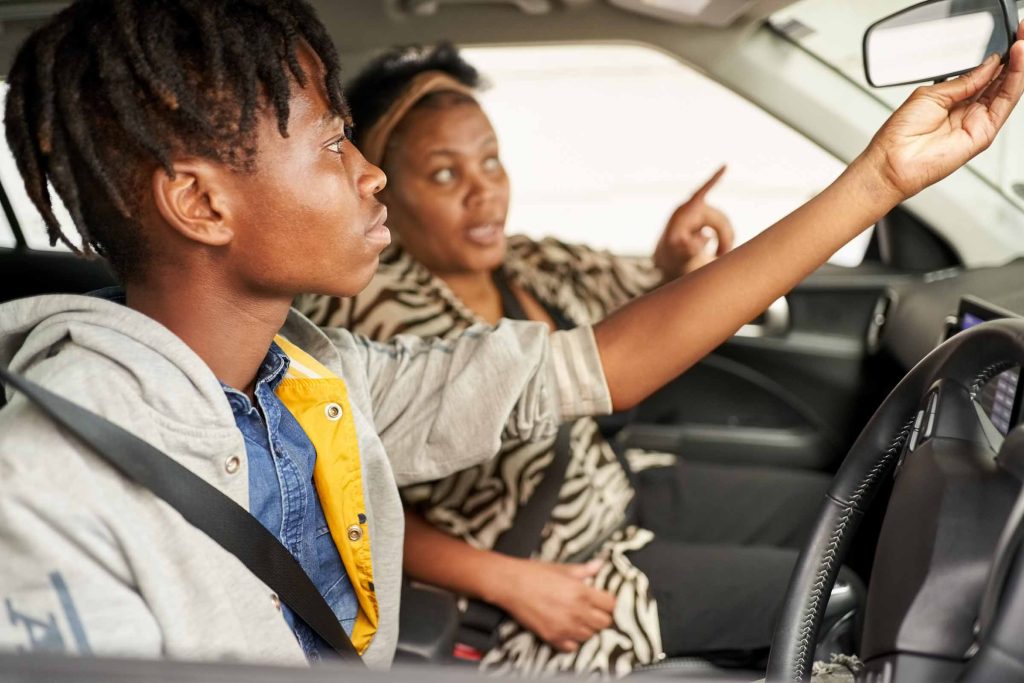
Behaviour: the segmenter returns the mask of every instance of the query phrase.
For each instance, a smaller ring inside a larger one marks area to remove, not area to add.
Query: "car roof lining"
[[[434,14],[418,15],[405,10],[408,0],[365,1],[311,0],[339,49],[346,74],[353,74],[376,53],[395,44],[428,43],[444,40],[467,45],[501,45],[597,42],[632,42],[654,45],[699,68],[710,65],[715,58],[769,15],[796,0],[756,0],[726,27],[710,27],[694,23],[676,23],[640,14],[611,4],[612,0],[554,0],[550,11],[542,15],[525,13],[512,4],[502,4],[499,0],[441,5]],[[17,49],[32,31],[69,2],[0,2],[0,73],[6,74]],[[710,0],[711,7],[724,0]]]

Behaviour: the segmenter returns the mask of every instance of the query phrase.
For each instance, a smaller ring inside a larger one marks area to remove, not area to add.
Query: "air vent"
[[[896,302],[896,294],[892,290],[888,290],[880,296],[874,308],[867,330],[865,343],[866,349],[869,354],[875,353],[879,348],[881,343],[883,330],[890,314]]]

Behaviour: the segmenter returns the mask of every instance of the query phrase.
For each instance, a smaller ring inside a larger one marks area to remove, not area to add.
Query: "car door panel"
[[[826,470],[834,467],[874,405],[872,398],[880,391],[865,335],[879,300],[890,284],[912,276],[891,273],[870,264],[857,268],[826,266],[805,280],[785,298],[787,324],[780,330],[777,320],[768,325],[763,318],[756,320],[701,362],[643,404],[621,438],[628,446],[675,452],[690,458],[720,462],[773,465]]]

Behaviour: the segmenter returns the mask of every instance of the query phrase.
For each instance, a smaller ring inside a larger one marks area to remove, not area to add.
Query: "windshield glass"
[[[893,109],[902,103],[916,86],[873,88],[868,85],[864,72],[861,41],[867,28],[876,21],[913,4],[908,0],[858,0],[854,2],[837,2],[833,0],[801,0],[771,16],[771,24],[780,32],[866,90]],[[1024,211],[1024,154],[1012,152],[1024,149],[1024,108],[1018,107],[990,148],[970,162],[969,166]],[[1024,5],[1024,0],[1018,0],[1018,6]]]

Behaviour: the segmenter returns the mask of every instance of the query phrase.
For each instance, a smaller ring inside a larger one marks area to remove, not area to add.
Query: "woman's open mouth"
[[[504,235],[504,227],[501,222],[495,221],[469,228],[465,233],[468,240],[472,243],[479,246],[491,246],[500,242]]]

